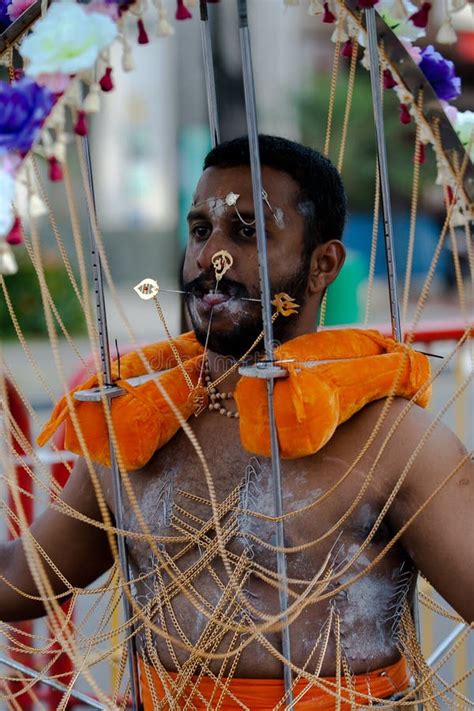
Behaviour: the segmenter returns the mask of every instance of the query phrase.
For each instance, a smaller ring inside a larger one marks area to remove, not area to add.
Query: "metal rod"
[[[367,43],[369,55],[371,88],[377,149],[377,156],[381,187],[381,195],[385,251],[392,334],[393,338],[399,342],[403,341],[399,305],[396,264],[394,249],[392,216],[387,157],[384,128],[384,122],[378,48],[378,42],[376,24],[376,12],[373,7],[365,9],[365,15],[367,35]],[[413,610],[413,619],[418,640],[421,640],[421,629],[417,587],[416,583]],[[423,704],[417,703],[418,711],[423,711]]]
[[[200,0],[200,25],[204,70],[210,128],[212,148],[220,143],[220,135],[218,117],[215,78],[214,72],[213,59],[211,36],[208,15],[207,0]]]
[[[56,680],[51,678],[42,676],[39,672],[10,658],[0,655],[0,663],[17,671],[25,676],[36,680],[64,694],[68,694],[82,703],[99,710],[104,711],[108,707],[88,695],[62,684]]]
[[[98,329],[100,354],[104,381],[105,385],[111,385],[111,370],[107,320],[101,261],[92,221],[97,219],[96,205],[91,158],[88,138],[86,135],[82,140],[88,179],[93,205],[93,215],[89,215],[89,231],[91,251],[95,300]],[[137,652],[135,636],[131,635],[127,640],[128,660],[130,679],[132,703],[134,711],[140,711],[142,707],[140,695]],[[121,477],[113,445],[110,438],[110,454],[115,512],[115,517],[117,528],[123,530],[124,526],[123,517],[123,495]],[[117,540],[119,560],[123,576],[127,584],[131,583],[127,548],[124,536],[118,535]],[[132,610],[128,596],[124,592],[122,596],[125,617],[128,622],[132,617]]]
[[[249,141],[251,171],[259,263],[262,304],[262,316],[264,332],[264,346],[267,359],[273,360],[273,331],[271,301],[264,214],[262,195],[262,186],[255,93],[246,0],[237,0],[239,19],[239,33],[240,37],[247,126]],[[271,450],[271,456],[275,515],[277,519],[275,537],[277,546],[282,549],[285,544],[284,536],[282,486],[279,445],[274,414],[274,379],[270,376],[267,380],[267,395]],[[291,707],[293,702],[292,683],[290,633],[286,612],[288,608],[287,560],[285,552],[280,550],[277,554],[277,569],[280,580],[279,591],[279,602],[282,615],[282,653],[288,664],[284,664],[283,672],[287,706]]]
[[[365,12],[370,68],[370,75],[377,148],[377,153],[381,185],[382,208],[386,259],[391,320],[393,338],[399,342],[402,342],[402,334],[399,307],[396,267],[393,240],[393,229],[387,158],[385,141],[382,99],[380,81],[380,72],[378,52],[375,9],[369,7]]]
[[[433,666],[449,647],[453,646],[452,645],[462,632],[466,630],[468,626],[466,623],[459,623],[451,632],[438,646],[433,652],[426,660],[428,666]]]

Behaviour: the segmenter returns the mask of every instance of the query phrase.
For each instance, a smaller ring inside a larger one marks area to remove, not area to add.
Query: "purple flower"
[[[421,61],[419,66],[432,86],[439,99],[449,101],[460,95],[461,91],[461,79],[455,75],[455,68],[453,62],[444,58],[440,53],[436,51],[432,45],[429,45],[421,51]]]
[[[25,153],[30,149],[36,138],[45,119],[49,115],[54,103],[54,95],[46,88],[38,85],[26,77],[11,85],[5,82],[0,82],[0,155],[7,152],[16,151]]]
[[[8,13],[8,8],[10,4],[11,0],[0,0],[0,33],[4,30],[11,24],[11,20]]]

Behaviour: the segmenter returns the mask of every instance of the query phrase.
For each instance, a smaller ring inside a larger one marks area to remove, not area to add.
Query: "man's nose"
[[[229,252],[229,241],[224,230],[220,228],[216,228],[212,232],[208,239],[202,244],[197,256],[197,265],[203,272],[212,269],[212,256],[217,252],[223,249],[227,249]]]

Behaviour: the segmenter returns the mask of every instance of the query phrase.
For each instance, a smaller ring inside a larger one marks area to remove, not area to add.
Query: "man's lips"
[[[207,293],[202,296],[202,300],[209,306],[216,306],[228,301],[231,297],[228,295],[220,293]]]

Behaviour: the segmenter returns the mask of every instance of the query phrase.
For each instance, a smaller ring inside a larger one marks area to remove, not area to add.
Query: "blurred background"
[[[154,277],[165,288],[176,288],[187,237],[186,217],[205,154],[210,148],[198,13],[196,8],[192,20],[175,23],[176,35],[165,39],[155,37],[148,46],[133,46],[134,72],[122,72],[120,47],[113,58],[115,91],[101,96],[102,110],[90,118],[92,154],[99,222],[120,301],[134,328],[136,339],[145,343],[165,337],[152,305],[138,299],[132,288],[145,277]],[[286,136],[322,150],[325,136],[334,46],[330,39],[334,27],[306,14],[306,6],[285,7],[282,0],[249,0],[252,43],[260,132]],[[358,65],[343,171],[348,196],[349,216],[344,239],[349,251],[348,260],[328,299],[327,325],[360,323],[364,320],[373,218],[375,174],[375,141],[368,72]],[[222,141],[246,133],[236,2],[223,0],[217,5],[209,5]],[[392,90],[384,93],[387,144],[394,213],[396,261],[402,287],[407,255],[413,163],[414,124],[406,126],[399,122],[399,102]],[[57,396],[62,392],[46,331],[40,294],[33,269],[19,249],[20,272],[5,279],[22,326],[35,358]],[[421,172],[421,189],[417,223],[409,314],[413,310],[436,245],[445,212],[441,189],[437,187],[433,155],[429,148]],[[90,351],[83,317],[63,266],[46,216],[40,224],[47,279],[55,302],[84,359]],[[47,420],[52,404],[16,337],[4,302],[0,301],[0,326],[4,356],[42,421]],[[464,89],[455,104],[461,111],[474,107],[474,22],[469,8],[454,16],[458,39],[457,45],[439,45],[441,53],[454,61]],[[447,321],[462,320],[451,251],[444,247],[423,317]],[[389,323],[389,316],[383,243],[379,240],[369,324]],[[437,412],[472,366],[466,350],[437,383],[433,407]],[[349,61],[341,56],[330,157],[337,161],[346,95]],[[472,386],[458,405],[445,416],[470,449],[474,446],[474,433],[468,419],[474,400]],[[74,254],[70,222],[62,184],[48,183],[48,193],[67,251]],[[129,345],[129,336],[107,289],[110,338],[124,348]],[[172,333],[177,334],[182,326],[179,295],[162,293],[161,302]],[[67,377],[71,377],[82,364],[65,339],[59,339],[58,350]],[[425,616],[425,649],[429,653],[452,625],[441,619],[434,630]],[[473,650],[464,649],[463,656],[454,658],[444,676],[457,677],[474,662]],[[433,43],[444,10],[442,2],[433,4],[427,38],[417,44]],[[452,350],[453,342],[434,342],[424,348],[443,356]],[[459,239],[461,269],[467,286],[471,284],[466,253]],[[86,205],[78,189],[78,203],[82,225],[87,225]],[[155,13],[145,20],[151,38],[156,20]],[[474,698],[474,689],[467,679],[460,688]],[[130,24],[130,36],[136,35],[136,23]],[[71,167],[79,185],[78,165]]]

